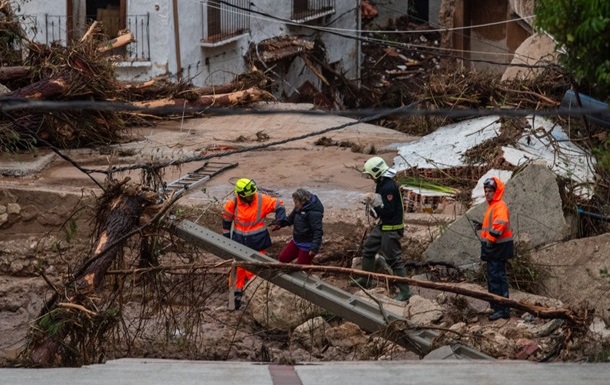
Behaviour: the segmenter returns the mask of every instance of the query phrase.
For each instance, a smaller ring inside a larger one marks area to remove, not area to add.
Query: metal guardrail
[[[270,282],[339,316],[358,325],[363,329],[370,332],[381,332],[382,336],[420,355],[424,355],[431,350],[434,339],[439,336],[437,332],[425,329],[419,330],[415,324],[396,314],[381,308],[368,301],[331,285],[311,275],[301,272],[284,273],[256,267],[247,268]],[[186,220],[169,223],[170,231],[175,235],[192,244],[227,260],[235,260],[245,262],[264,262],[277,263],[275,259],[257,252],[208,229]],[[452,348],[456,357],[460,359],[493,359],[488,356],[471,348],[455,343]],[[392,328],[393,324],[404,325],[405,327]]]

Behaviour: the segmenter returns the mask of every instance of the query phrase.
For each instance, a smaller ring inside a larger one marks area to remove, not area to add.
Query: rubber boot
[[[399,301],[408,301],[411,296],[410,288],[408,284],[406,283],[402,283],[402,282],[397,284],[397,285],[399,289],[399,294],[393,298],[396,300]],[[394,274],[397,276],[402,277],[406,277],[407,275],[406,270],[407,269],[404,268],[400,269],[394,270]]]
[[[236,289],[234,292],[234,300],[235,308],[232,310],[238,310],[241,308],[242,302],[243,291],[239,289]]]
[[[366,289],[368,289],[374,286],[373,278],[365,277],[360,277],[354,280],[356,281],[351,283],[351,286],[360,286]],[[362,258],[362,270],[368,272],[375,272],[375,258]]]

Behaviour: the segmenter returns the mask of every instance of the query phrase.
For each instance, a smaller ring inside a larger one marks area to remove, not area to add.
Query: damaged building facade
[[[349,79],[357,79],[359,75],[360,44],[357,38],[360,23],[359,0],[342,1],[332,0],[296,0],[286,1],[262,0],[254,3],[247,0],[211,0],[191,1],[161,0],[152,2],[145,0],[76,0],[56,1],[31,0],[17,1],[20,18],[33,40],[44,43],[59,42],[63,44],[81,37],[91,22],[97,19],[110,39],[128,29],[134,36],[135,42],[112,52],[119,57],[116,73],[121,81],[144,81],[160,76],[168,76],[174,81],[190,81],[196,86],[227,84],[237,75],[250,70],[245,57],[249,51],[261,56],[266,54],[260,47],[261,43],[277,40],[283,41],[280,64],[271,62],[267,68],[258,68],[263,71],[272,71],[283,79],[282,89],[278,93],[290,96],[308,81],[319,89],[323,81],[322,69],[312,67],[326,65]],[[313,47],[314,40],[322,48],[324,64],[300,59],[304,47]],[[286,37],[292,37],[296,44],[285,44]],[[272,49],[274,44],[265,44]]]
[[[483,3],[475,0],[443,0],[440,9],[439,26],[453,30],[445,34],[443,45],[456,51],[464,60],[465,65],[475,69],[500,74],[506,70],[506,66],[497,65],[497,63],[510,64],[517,50],[534,32],[532,26],[534,11],[534,0],[488,0]]]

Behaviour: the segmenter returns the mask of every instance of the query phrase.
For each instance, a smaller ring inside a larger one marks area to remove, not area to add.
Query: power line
[[[301,110],[267,109],[262,110],[240,109],[225,107],[193,107],[175,106],[153,107],[142,106],[121,102],[97,101],[40,101],[17,98],[0,97],[0,113],[8,113],[20,111],[54,112],[61,111],[94,111],[117,112],[144,112],[153,115],[171,115],[187,113],[204,113],[221,116],[226,115],[271,115],[281,113],[325,116],[332,115],[338,115],[348,117],[378,115],[376,114],[403,116],[441,116],[451,118],[460,118],[472,116],[482,116],[499,115],[509,117],[522,117],[530,115],[545,116],[580,116],[593,114],[604,115],[610,115],[610,108],[560,108],[540,110],[530,109],[510,109],[504,108],[486,109],[465,109],[461,110],[449,109],[419,109],[412,105],[403,107],[393,108],[355,109],[332,112],[315,110],[305,111]]]
[[[473,109],[465,110],[443,109],[434,110],[426,109],[417,109],[413,104],[408,106],[389,109],[362,109],[345,111],[340,113],[332,113],[321,111],[283,110],[238,110],[230,108],[219,108],[215,107],[201,108],[165,107],[161,108],[150,108],[131,105],[127,103],[80,101],[66,101],[58,102],[17,100],[0,97],[0,113],[14,112],[34,109],[38,111],[94,110],[99,111],[142,111],[150,113],[168,113],[168,114],[205,112],[214,115],[249,115],[292,114],[321,116],[336,115],[350,118],[361,117],[356,120],[302,135],[278,141],[202,156],[196,156],[154,164],[135,165],[123,167],[113,167],[108,170],[91,169],[79,167],[81,171],[90,176],[95,173],[110,175],[114,173],[145,169],[153,170],[197,161],[201,161],[254,151],[316,136],[359,124],[375,121],[388,116],[439,116],[455,118],[467,118],[487,116],[519,117],[536,116],[578,116],[594,114],[602,114],[610,117],[610,108],[601,109],[597,108],[580,108],[574,109],[562,108],[545,110],[515,109]],[[75,164],[69,157],[60,154],[64,159]]]
[[[325,31],[364,33],[372,32],[390,34],[410,34],[425,33],[448,32],[469,29],[473,29],[486,27],[535,18],[535,15],[530,15],[522,17],[483,24],[479,24],[459,27],[418,30],[373,30],[375,31],[341,28],[312,26],[308,25],[306,26],[315,29],[319,29]],[[268,14],[262,12],[244,8],[221,1],[220,3],[237,8],[244,11],[259,14],[253,18],[265,21],[273,20],[274,21],[282,21],[283,23],[295,26],[305,26],[304,24],[285,19]],[[208,7],[223,11],[225,12],[238,14],[238,12],[231,11],[212,5],[208,3]]]
[[[452,52],[469,53],[496,56],[510,56],[515,57],[530,58],[524,55],[513,53],[507,50],[489,43],[487,44],[496,48],[505,50],[507,53],[468,50],[447,48],[398,42],[391,40],[386,40],[360,36],[357,34],[367,33],[371,34],[378,33],[423,33],[427,32],[426,30],[408,31],[386,31],[364,30],[346,29],[316,26],[305,24],[297,23],[291,20],[271,15],[263,12],[241,7],[222,1],[219,2],[223,4],[237,9],[243,12],[258,15],[249,17],[261,19],[265,21],[277,21],[285,24],[309,29],[320,32],[324,32],[359,41],[372,43],[377,42],[391,46],[409,48],[414,48]],[[479,62],[489,64],[506,66],[511,64],[481,59],[468,59],[457,56],[435,53],[436,55],[448,57],[459,60],[467,60],[473,62]],[[470,26],[474,28],[506,23],[535,16],[528,16],[524,18],[516,19],[504,20],[500,22]],[[455,29],[439,29],[435,30],[428,30],[431,32],[436,32],[451,31]],[[226,9],[222,9],[223,12],[235,13],[239,12],[230,11]],[[466,29],[469,27],[456,27],[455,30]],[[208,5],[209,7],[221,10],[221,8]],[[345,34],[350,32],[355,34],[353,35]],[[546,65],[542,68],[548,68]]]

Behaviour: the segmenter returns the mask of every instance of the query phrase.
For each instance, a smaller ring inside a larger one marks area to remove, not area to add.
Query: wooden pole
[[[265,269],[269,269],[312,272],[317,271],[341,273],[359,276],[366,276],[390,282],[402,282],[410,285],[463,295],[487,301],[492,301],[516,309],[523,310],[541,318],[558,318],[565,319],[575,324],[583,324],[585,319],[568,308],[549,307],[517,301],[506,298],[486,292],[472,290],[460,287],[455,284],[424,281],[384,274],[372,273],[361,270],[340,267],[311,265],[303,265],[276,263],[250,262],[239,262],[235,264],[255,272]]]
[[[178,0],[173,0],[173,12],[174,34],[175,48],[176,60],[176,64],[177,68],[176,71],[177,81],[180,82],[182,81],[181,53],[180,46],[179,18],[178,7]]]
[[[0,80],[7,80],[22,77],[26,75],[31,68],[32,67],[26,66],[11,66],[9,67],[0,67]]]

